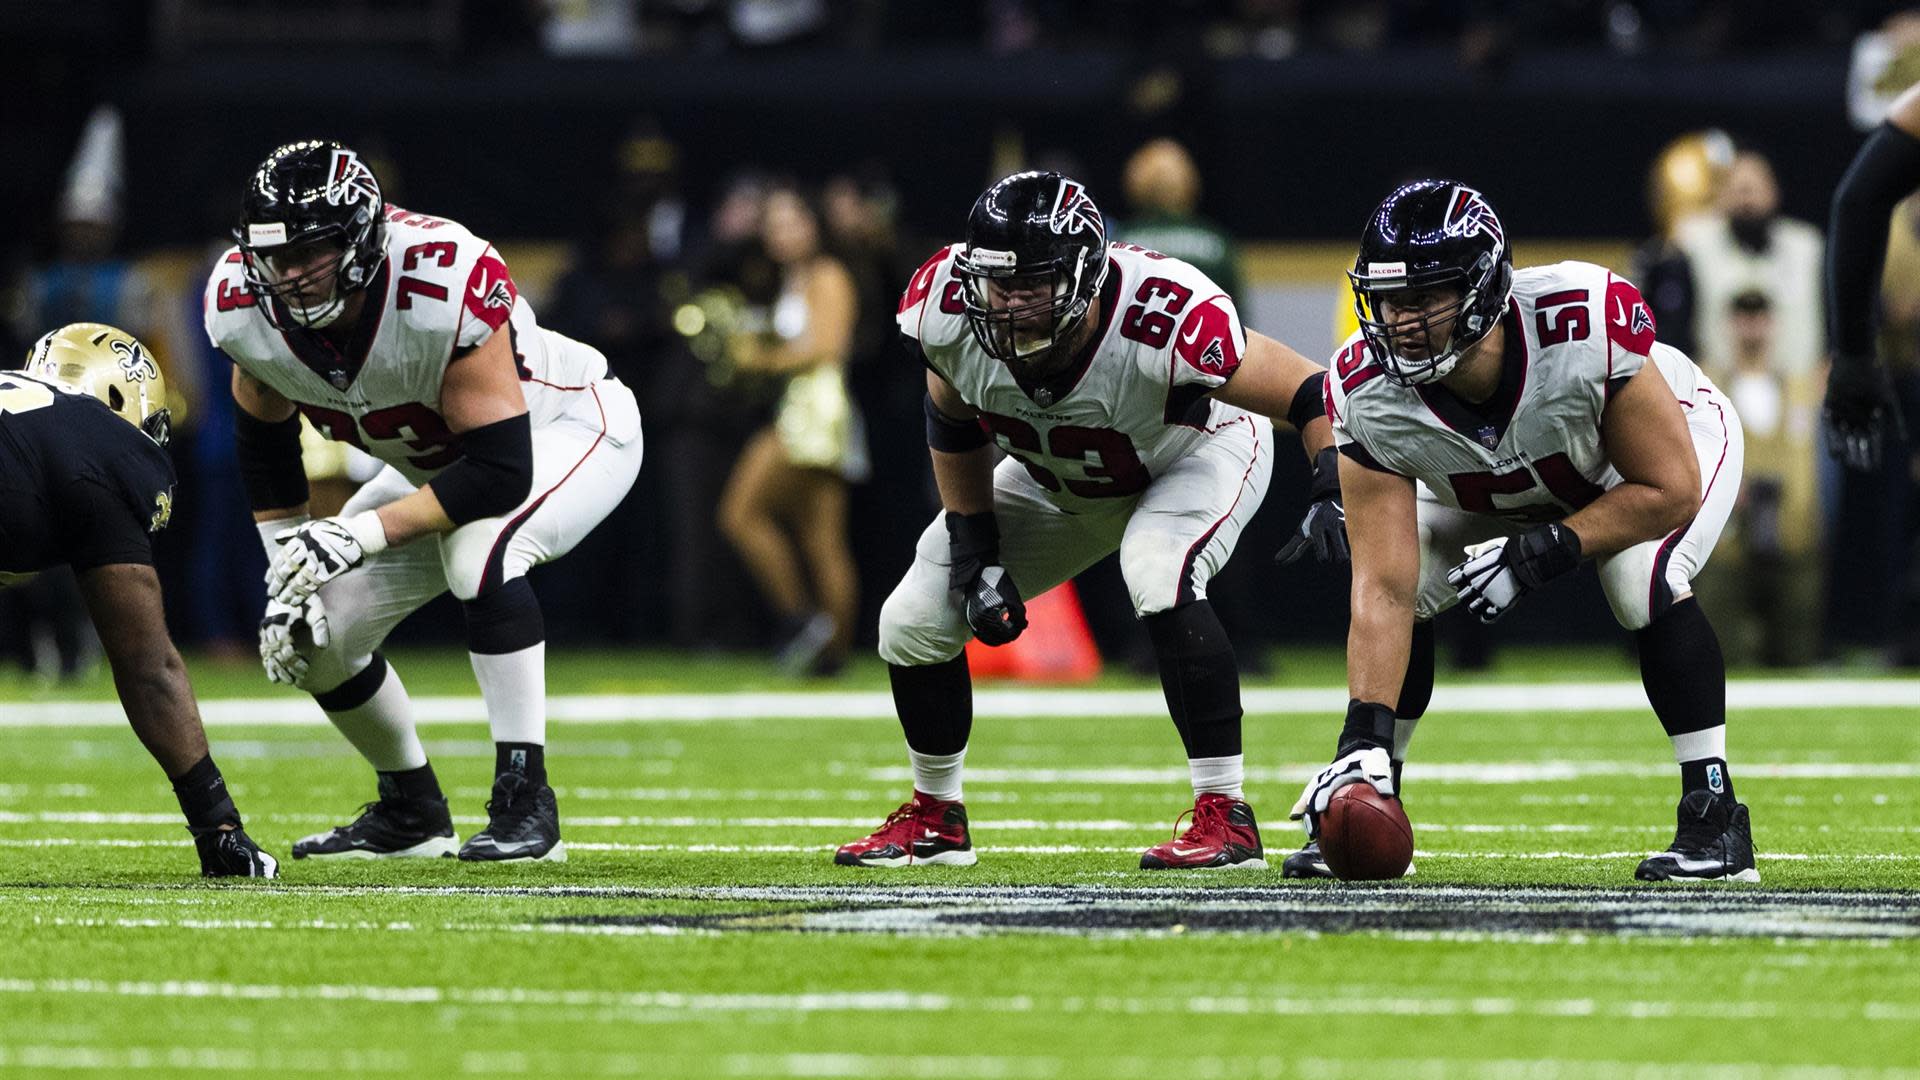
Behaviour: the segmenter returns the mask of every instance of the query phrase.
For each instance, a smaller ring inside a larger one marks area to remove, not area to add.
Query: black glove
[[[1873,357],[1836,357],[1829,374],[1824,403],[1829,453],[1857,471],[1871,471],[1879,465],[1886,436],[1890,433],[1901,442],[1907,438],[1904,419],[1886,366]]]
[[[1009,573],[1000,563],[998,523],[992,511],[967,516],[949,512],[944,517],[950,540],[949,588],[962,594],[967,620],[977,639],[991,647],[1013,642],[1027,626],[1024,603]]]
[[[1275,563],[1285,565],[1297,561],[1312,551],[1320,563],[1345,563],[1351,561],[1339,483],[1339,452],[1330,446],[1315,455],[1310,493],[1311,502],[1295,534],[1274,556]]]
[[[215,829],[197,833],[194,837],[203,877],[246,877],[273,878],[277,876],[277,860],[258,846],[239,826],[228,829]]]

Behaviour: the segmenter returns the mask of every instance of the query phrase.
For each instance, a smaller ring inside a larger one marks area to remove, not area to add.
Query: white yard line
[[[699,694],[556,695],[548,699],[550,721],[558,723],[651,722],[710,722],[802,718],[890,719],[895,715],[890,694],[879,690],[846,692],[750,692]],[[1442,686],[1437,689],[1429,712],[1531,712],[1648,711],[1643,688],[1636,681]],[[1780,679],[1730,681],[1727,704],[1734,709],[1828,708],[1920,708],[1920,679]],[[984,689],[974,695],[975,712],[981,717],[1144,717],[1165,715],[1165,702],[1160,690]],[[290,693],[268,697],[201,701],[203,719],[214,726],[326,726],[325,717],[309,698]],[[0,703],[0,727],[65,727],[122,726],[127,722],[117,702]],[[1242,694],[1248,714],[1339,716],[1348,697],[1344,688],[1253,688]],[[427,723],[484,721],[484,710],[478,696],[431,696],[414,698],[419,720]]]

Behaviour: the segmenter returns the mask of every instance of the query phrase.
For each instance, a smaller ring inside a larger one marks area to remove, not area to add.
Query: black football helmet
[[[988,188],[975,203],[967,224],[965,249],[956,257],[955,274],[963,284],[965,311],[974,334],[987,353],[1025,377],[1041,377],[1055,372],[1071,359],[1064,345],[1100,290],[1108,270],[1106,229],[1103,217],[1081,183],[1056,171],[1028,171],[1005,177]],[[1004,299],[996,307],[993,291],[1023,290],[1044,291],[1044,298],[1014,306]]]
[[[269,319],[280,325],[283,314],[297,325],[312,329],[326,326],[338,317],[351,293],[368,287],[384,260],[386,229],[382,193],[373,172],[353,151],[334,141],[308,140],[280,146],[258,167],[248,184],[234,237],[243,255],[247,286],[262,300]],[[291,279],[284,277],[285,264],[306,263],[315,244],[337,250],[331,261]],[[313,300],[316,291],[326,298]]]
[[[1450,374],[1464,352],[1487,335],[1503,315],[1512,289],[1512,265],[1502,223],[1482,193],[1456,181],[1428,178],[1400,186],[1379,205],[1367,223],[1350,277],[1361,332],[1390,380],[1404,386],[1432,382]],[[1399,293],[1442,288],[1458,289],[1458,303],[1418,318],[1383,319],[1380,304]],[[1430,333],[1450,322],[1452,331],[1443,344]],[[1411,339],[1421,343],[1410,356],[1400,346]]]

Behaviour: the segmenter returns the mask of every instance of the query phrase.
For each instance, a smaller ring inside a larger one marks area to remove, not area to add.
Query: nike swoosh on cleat
[[[1176,846],[1169,849],[1171,854],[1177,856],[1184,857],[1205,852],[1210,849],[1202,847],[1187,849],[1183,849]]]

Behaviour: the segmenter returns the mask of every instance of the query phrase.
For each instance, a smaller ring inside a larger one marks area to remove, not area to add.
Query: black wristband
[[[1529,588],[1536,588],[1577,568],[1582,558],[1582,544],[1576,532],[1561,522],[1550,522],[1533,527],[1509,542],[1505,557],[1517,577]]]
[[[524,413],[461,433],[459,443],[463,455],[428,482],[447,516],[457,526],[507,513],[523,502],[531,491],[533,472],[530,415]]]
[[[209,754],[173,781],[173,788],[190,832],[196,836],[215,831],[226,825],[240,826],[241,819],[226,787],[223,776]]]
[[[1391,752],[1394,738],[1395,712],[1390,706],[1350,698],[1349,708],[1336,750],[1336,757],[1343,757],[1357,750],[1377,747]]]
[[[256,511],[293,508],[305,504],[309,498],[309,486],[303,463],[300,441],[301,421],[297,412],[279,423],[263,421],[237,406],[234,411],[235,446],[239,469],[250,509]]]
[[[1325,417],[1324,384],[1327,376],[1325,371],[1318,371],[1304,380],[1296,391],[1290,404],[1286,419],[1295,429],[1302,430],[1313,420]]]
[[[944,519],[950,542],[949,550],[950,556],[949,587],[958,590],[967,588],[985,566],[998,564],[1000,560],[997,520],[992,510],[969,515],[947,512]]]
[[[929,394],[925,394],[923,400],[928,445],[935,450],[948,453],[966,453],[986,445],[990,441],[988,433],[978,420],[963,420],[950,417],[940,411]]]

